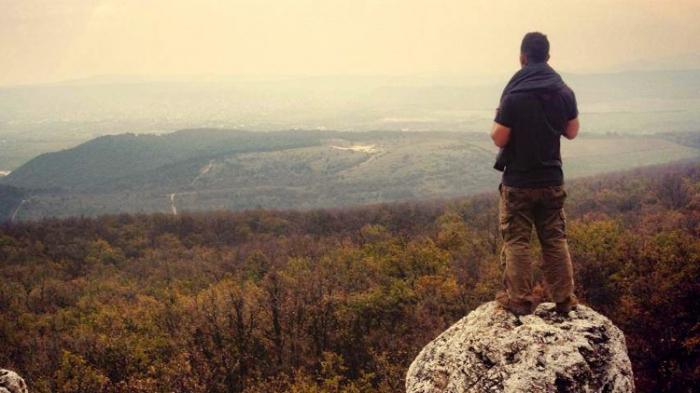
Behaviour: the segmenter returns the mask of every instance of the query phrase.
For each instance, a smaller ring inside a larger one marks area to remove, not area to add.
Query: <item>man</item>
[[[503,92],[491,134],[494,143],[501,148],[494,168],[503,171],[500,187],[499,222],[504,245],[501,256],[504,267],[503,279],[504,289],[495,298],[503,307],[517,315],[530,314],[541,300],[534,292],[530,243],[533,225],[542,247],[543,259],[542,269],[548,291],[559,313],[568,313],[577,303],[573,290],[573,270],[566,237],[563,205],[566,197],[560,152],[560,135],[573,140],[579,131],[578,113],[574,93],[547,63],[549,59],[549,42],[544,34],[537,32],[526,33],[522,41],[520,57],[521,69],[510,80]]]

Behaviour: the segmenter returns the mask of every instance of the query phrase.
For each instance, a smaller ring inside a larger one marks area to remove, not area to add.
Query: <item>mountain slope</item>
[[[272,150],[318,144],[318,137],[308,137],[303,132],[296,135],[281,133],[255,133],[240,131],[197,130],[185,130],[165,135],[141,135],[127,134],[99,137],[74,148],[52,153],[43,154],[25,164],[1,181],[20,187],[33,188],[64,188],[81,189],[95,187],[113,180],[136,175],[179,162],[202,157],[215,156],[222,153]]]

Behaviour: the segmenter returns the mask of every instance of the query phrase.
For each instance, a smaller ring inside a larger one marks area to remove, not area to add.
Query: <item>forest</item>
[[[374,205],[340,209],[219,211],[206,213],[114,215],[7,223],[0,225],[0,367],[14,369],[26,379],[32,392],[86,393],[351,392],[403,392],[405,370],[423,346],[482,302],[491,301],[500,283],[496,190],[476,196]],[[625,333],[638,392],[694,392],[700,383],[700,167],[697,160],[579,179],[567,183],[567,229],[575,269],[576,291],[581,301],[610,318]]]

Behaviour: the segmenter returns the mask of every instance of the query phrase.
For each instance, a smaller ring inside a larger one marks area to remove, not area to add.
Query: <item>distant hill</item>
[[[74,148],[52,153],[43,154],[25,164],[2,180],[19,187],[32,188],[60,188],[78,190],[114,189],[114,183],[132,185],[138,181],[137,177],[157,169],[180,163],[217,157],[222,154],[238,154],[248,152],[258,152],[317,145],[321,142],[318,133],[272,133],[256,134],[244,131],[196,130],[185,130],[166,135],[143,135],[127,134],[99,137]]]
[[[128,134],[100,137],[71,149],[40,155],[1,179],[0,183],[19,191],[0,201],[6,206],[0,219],[33,219],[50,216],[92,216],[110,213],[162,212],[175,214],[179,212],[223,209],[236,210],[256,208],[307,209],[466,195],[496,189],[500,174],[491,168],[496,150],[485,133],[433,132],[359,132],[303,131],[253,132],[233,130],[185,130],[163,135],[140,135]],[[563,141],[565,172],[568,178],[698,157],[700,150],[682,138],[673,139],[667,136],[584,136],[573,142]]]

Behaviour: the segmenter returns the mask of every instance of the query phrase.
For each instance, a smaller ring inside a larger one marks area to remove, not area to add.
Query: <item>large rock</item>
[[[518,317],[504,310],[493,301],[482,305],[452,326],[423,348],[408,370],[406,381],[406,393],[526,392],[634,392],[632,368],[627,353],[624,335],[609,319],[584,306],[579,306],[567,316],[558,315],[554,310],[554,303],[540,303],[534,314]]]
[[[4,369],[0,369],[0,393],[28,393],[28,390],[25,381],[16,373],[12,371]]]

